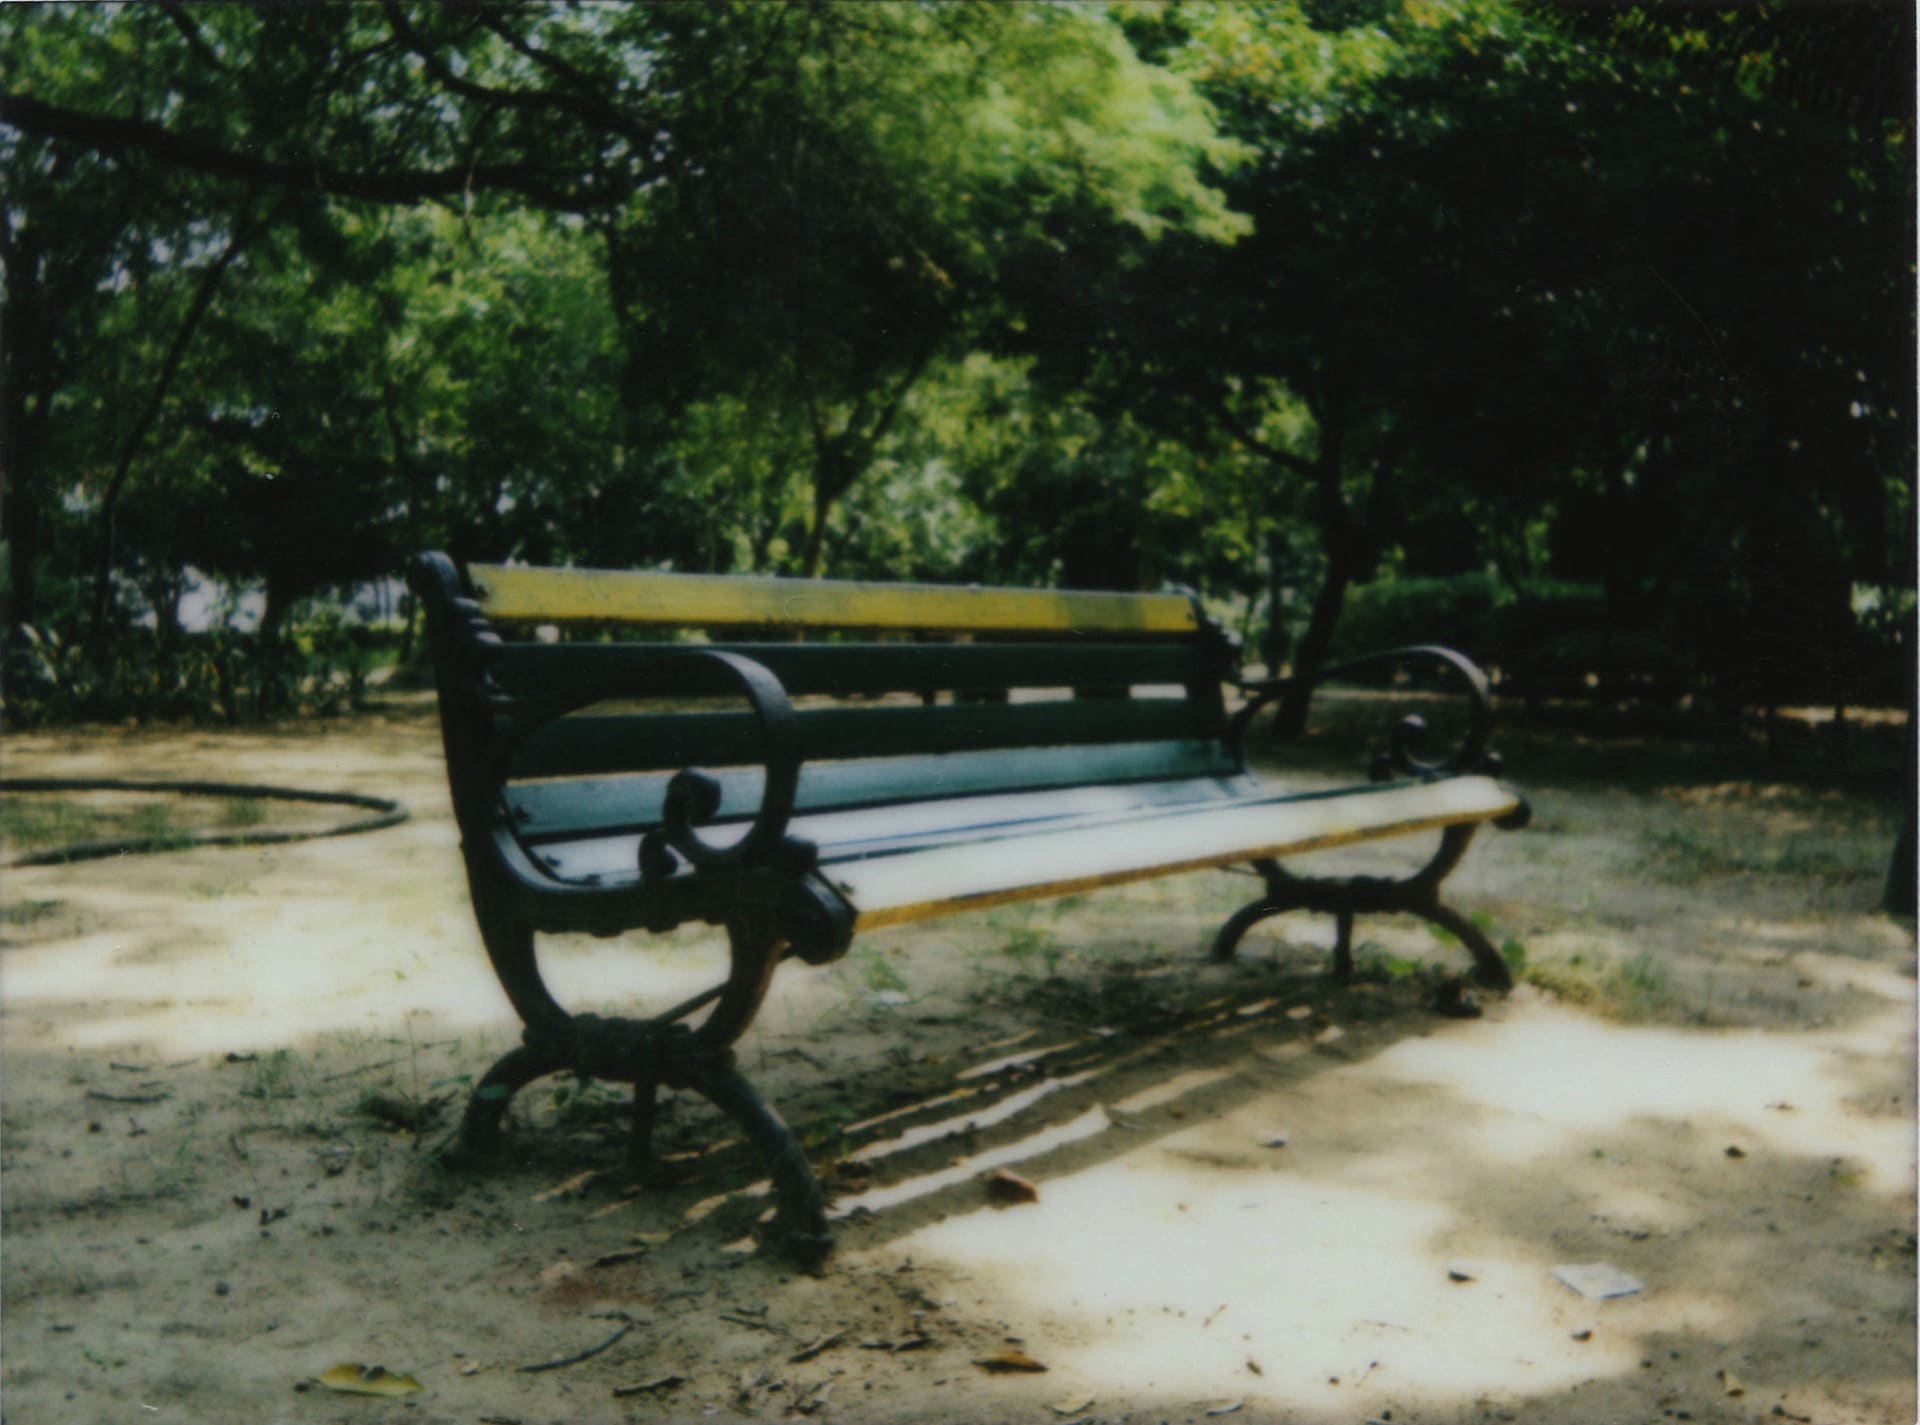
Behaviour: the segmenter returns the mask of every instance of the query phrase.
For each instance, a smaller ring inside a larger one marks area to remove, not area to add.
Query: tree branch
[[[499,12],[493,6],[481,5],[473,8],[473,15],[517,52],[574,88],[571,94],[555,93],[553,97],[578,116],[590,122],[596,122],[621,133],[642,149],[649,147],[657,136],[657,128],[635,124],[631,116],[618,104],[601,93],[595,81],[581,70],[547,51],[534,46],[522,35],[504,23]]]
[[[213,68],[223,71],[228,67],[205,38],[198,24],[186,11],[180,0],[161,0],[160,9],[183,37],[191,50],[204,63]]]
[[[422,61],[429,75],[450,92],[490,107],[534,111],[563,111],[592,124],[618,128],[624,133],[632,126],[629,117],[613,106],[584,100],[573,94],[556,91],[515,90],[493,88],[459,77],[407,18],[397,0],[382,0],[383,9],[396,39]],[[491,20],[488,27],[503,32]]]
[[[1216,404],[1216,410],[1223,424],[1234,437],[1263,458],[1296,474],[1311,475],[1315,473],[1315,464],[1302,456],[1274,445],[1262,438],[1233,412],[1223,396]]]
[[[19,94],[0,93],[0,122],[24,132],[114,155],[137,154],[207,175],[349,199],[401,205],[460,196],[478,188],[511,191],[558,210],[587,213],[622,201],[617,193],[570,192],[549,183],[522,164],[473,164],[444,169],[355,172],[316,162],[288,162],[260,158],[199,137],[178,133],[149,121],[85,113]]]
[[[256,235],[270,225],[287,200],[284,196],[258,218],[244,211],[221,254],[203,273],[187,313],[166,351],[148,399],[123,442],[112,477],[102,498],[100,543],[96,566],[90,642],[97,646],[104,633],[106,612],[110,600],[112,567],[117,544],[117,504],[141,445],[159,412],[199,324],[209,310],[221,279],[240,253]]]

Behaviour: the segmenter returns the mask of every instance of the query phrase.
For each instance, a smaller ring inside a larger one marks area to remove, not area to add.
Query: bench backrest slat
[[[1231,643],[1186,595],[983,588],[471,565],[463,574],[443,555],[423,554],[415,567],[432,615],[436,670],[455,809],[467,836],[491,834],[505,817],[523,843],[559,848],[595,837],[630,837],[658,825],[670,775],[697,767],[722,783],[721,821],[754,815],[765,785],[765,730],[741,693],[738,661],[707,656],[727,652],[765,668],[792,703],[783,718],[802,762],[795,812],[806,817],[855,813],[882,826],[907,816],[911,805],[1011,796],[1045,808],[1049,793],[1095,787],[1094,800],[1173,805],[1234,795],[1245,779],[1238,752],[1229,744],[1223,690],[1235,673]],[[517,642],[542,623],[572,627],[561,640]],[[935,822],[987,813],[958,805],[930,813]]]
[[[815,628],[1102,635],[1171,635],[1195,633],[1201,625],[1191,601],[1178,595],[991,588],[666,573],[473,565],[467,571],[482,613],[495,622],[600,623],[669,627]]]
[[[1219,664],[1191,640],[1151,644],[1073,643],[876,644],[872,643],[558,644],[506,644],[494,669],[498,685],[511,694],[566,702],[604,686],[615,673],[651,697],[733,696],[734,684],[713,663],[683,656],[689,646],[730,650],[767,666],[791,697],[818,695],[873,696],[893,692],[949,691],[970,692],[1013,688],[1181,685],[1199,678],[1218,679]]]
[[[1090,744],[1179,740],[1211,735],[1190,699],[1126,698],[1001,704],[825,708],[804,710],[794,719],[801,752],[806,761]],[[761,737],[758,722],[747,712],[588,715],[566,718],[531,735],[514,760],[512,775],[533,778],[753,764],[760,758]]]
[[[935,798],[986,798],[998,793],[1036,793],[1098,785],[1127,788],[1128,799],[1147,806],[1225,797],[1240,790],[1238,769],[1216,741],[1187,741],[1015,750],[809,763],[802,767],[795,804],[800,813],[885,806]],[[669,772],[514,783],[505,791],[505,802],[518,834],[529,843],[644,830],[659,823]],[[765,776],[759,768],[735,767],[712,772],[722,789],[720,821],[751,815],[762,797]]]

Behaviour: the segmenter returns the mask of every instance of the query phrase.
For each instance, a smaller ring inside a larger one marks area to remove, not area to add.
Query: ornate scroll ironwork
[[[654,882],[673,876],[683,861],[698,871],[729,871],[764,865],[798,875],[811,869],[818,856],[814,844],[786,834],[795,804],[801,760],[795,712],[779,679],[763,665],[739,654],[720,649],[688,649],[665,655],[667,659],[705,662],[724,671],[746,698],[758,727],[765,780],[761,801],[745,833],[731,844],[716,844],[703,838],[698,827],[714,820],[722,809],[722,789],[717,779],[697,768],[682,769],[669,780],[662,808],[662,825],[644,835],[639,846],[639,867],[643,881]],[[491,785],[504,786],[517,753],[535,733],[566,715],[597,703],[653,692],[645,671],[635,671],[609,680],[562,703],[520,705],[521,715],[510,734],[501,738],[494,753]]]
[[[1442,758],[1426,761],[1415,755],[1430,733],[1425,719],[1415,714],[1400,720],[1390,735],[1388,745],[1374,756],[1369,772],[1374,781],[1385,781],[1396,773],[1423,779],[1469,772],[1498,772],[1501,760],[1487,746],[1491,723],[1491,706],[1486,676],[1476,665],[1456,651],[1439,645],[1413,645],[1374,653],[1322,667],[1305,676],[1234,682],[1249,699],[1230,720],[1226,740],[1237,755],[1242,752],[1245,733],[1261,710],[1288,695],[1366,667],[1420,660],[1437,664],[1460,683],[1469,700],[1469,724],[1458,745]]]

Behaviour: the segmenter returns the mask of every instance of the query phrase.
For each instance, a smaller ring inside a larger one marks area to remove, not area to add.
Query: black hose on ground
[[[0,853],[0,867],[8,868],[64,864],[76,861],[213,846],[269,845],[357,834],[394,826],[408,819],[409,811],[397,801],[349,792],[325,792],[274,786],[193,781],[141,781],[113,779],[15,778],[0,780],[0,793],[104,791],[226,797],[341,805],[371,811],[372,815],[313,830],[245,829],[199,831],[81,843],[29,851]]]

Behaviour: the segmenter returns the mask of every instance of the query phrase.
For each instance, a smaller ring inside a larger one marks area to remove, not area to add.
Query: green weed
[[[1002,952],[1013,960],[1020,974],[1033,975],[1033,961],[1039,960],[1046,978],[1056,977],[1063,955],[1055,931],[1050,927],[1039,926],[1029,923],[1011,929]]]
[[[1625,960],[1593,958],[1578,954],[1563,962],[1526,965],[1522,978],[1561,999],[1613,1019],[1632,1022],[1672,1017],[1682,1006],[1669,972],[1647,951]]]
[[[1353,979],[1359,983],[1387,984],[1411,978],[1422,971],[1425,963],[1417,958],[1395,955],[1371,942],[1364,942],[1355,947]]]
[[[0,906],[0,923],[19,926],[32,925],[59,913],[65,903],[57,899],[49,900],[28,900]]]
[[[594,1078],[570,1074],[561,1076],[553,1085],[551,1093],[556,1122],[564,1127],[580,1127],[600,1124],[625,1115],[631,1108],[630,1100],[610,1086]]]
[[[245,797],[229,797],[223,799],[220,821],[223,827],[230,830],[244,830],[260,826],[266,819],[265,809],[260,799]]]

